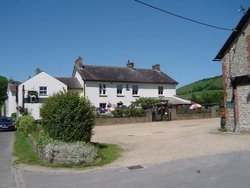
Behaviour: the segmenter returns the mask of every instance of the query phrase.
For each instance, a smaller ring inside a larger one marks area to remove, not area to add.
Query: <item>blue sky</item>
[[[197,80],[221,74],[221,63],[212,61],[231,33],[230,31],[217,30],[185,21],[161,12],[146,7],[132,0],[6,0],[0,0],[0,75],[20,81],[24,81],[30,76],[34,76],[34,69],[39,68],[53,76],[71,76],[75,59],[79,56],[82,56],[85,64],[124,67],[129,59],[134,62],[136,68],[148,68],[157,63],[161,65],[161,70],[179,82],[179,87]],[[203,22],[221,27],[232,28],[236,26],[243,14],[237,11],[241,5],[247,9],[250,4],[249,0],[149,0],[141,0],[145,2],[169,11]]]

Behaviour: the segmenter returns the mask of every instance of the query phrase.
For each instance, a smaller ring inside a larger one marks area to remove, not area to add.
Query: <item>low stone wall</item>
[[[145,117],[121,117],[117,118],[107,117],[102,117],[96,118],[95,123],[96,126],[108,125],[125,124],[139,123],[152,122],[152,111],[148,109],[147,114]],[[185,114],[178,114],[176,113],[176,109],[171,109],[169,110],[170,114],[170,120],[183,120],[198,119],[213,118],[220,117],[220,115],[217,111],[216,113],[216,109],[212,108],[210,113],[203,113]]]
[[[123,124],[136,123],[141,123],[148,122],[146,117],[126,117],[114,118],[110,118],[106,117],[108,118],[96,118],[95,123],[96,126],[107,125]]]
[[[117,118],[109,117],[102,117],[96,118],[95,123],[96,126],[109,125],[123,124],[138,123],[152,122],[152,111],[150,110],[148,110],[145,117],[121,117]]]
[[[38,157],[51,163],[60,164],[77,164],[94,162],[96,160],[97,156],[97,150],[93,145],[81,144],[80,142],[72,143],[65,143],[49,144],[42,149],[38,147],[38,146],[35,140],[30,136],[29,135],[29,140],[32,146],[34,151],[37,153]]]
[[[180,114],[176,113],[176,109],[170,109],[170,112],[171,120],[183,120],[198,119],[213,118],[220,117],[220,115],[216,110],[215,108],[211,108],[211,112],[209,113],[200,113],[184,114]]]

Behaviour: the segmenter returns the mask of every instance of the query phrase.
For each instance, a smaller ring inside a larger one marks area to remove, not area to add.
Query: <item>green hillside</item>
[[[196,102],[202,102],[202,99],[200,98],[204,98],[207,94],[208,95],[215,97],[215,98],[219,96],[221,98],[223,97],[223,93],[222,76],[215,76],[217,77],[208,78],[201,80],[195,82],[182,87],[178,89],[177,90],[177,95],[180,97],[185,99],[195,101],[193,100],[198,99]]]

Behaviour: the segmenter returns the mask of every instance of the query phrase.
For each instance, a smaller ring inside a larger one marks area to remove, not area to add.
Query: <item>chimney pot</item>
[[[128,59],[127,68],[129,68],[133,69],[134,67],[134,62],[132,62],[129,60]]]
[[[160,71],[160,64],[154,64],[156,65],[152,65],[152,69],[156,71]]]
[[[83,65],[83,60],[81,56],[79,56],[75,61],[75,65],[79,67],[82,67]]]

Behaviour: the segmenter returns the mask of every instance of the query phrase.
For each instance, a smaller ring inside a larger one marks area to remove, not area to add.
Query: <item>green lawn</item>
[[[39,158],[36,153],[33,149],[27,137],[26,138],[22,132],[16,131],[15,134],[15,139],[13,149],[13,153],[16,159],[15,162],[16,164],[22,163],[26,164],[35,165],[34,164],[48,167],[73,168],[80,168],[80,169],[89,167],[102,166],[106,164],[110,163],[119,157],[121,150],[118,146],[113,144],[93,143],[97,148],[97,152],[100,159],[95,161],[94,163],[82,164],[77,165],[71,164],[52,164]]]

